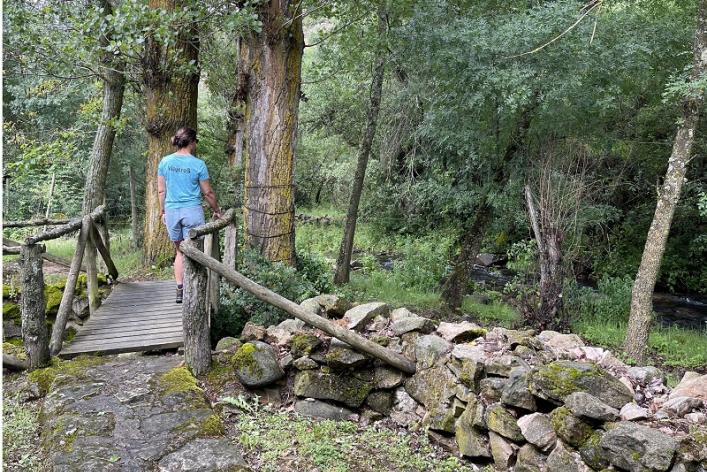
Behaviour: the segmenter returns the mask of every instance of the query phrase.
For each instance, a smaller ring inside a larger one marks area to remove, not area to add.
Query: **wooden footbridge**
[[[415,364],[400,354],[379,345],[308,310],[247,278],[235,270],[235,243],[225,245],[224,259],[221,263],[218,236],[219,230],[229,227],[236,233],[235,211],[231,208],[219,219],[190,230],[188,239],[182,242],[181,249],[184,255],[184,302],[180,305],[175,303],[175,286],[173,281],[119,282],[117,269],[111,258],[105,225],[104,210],[102,206],[82,218],[66,222],[41,221],[5,224],[5,226],[32,226],[58,224],[56,228],[26,239],[21,246],[3,246],[3,254],[21,254],[22,282],[22,336],[29,360],[26,367],[33,369],[48,365],[51,355],[69,358],[85,353],[114,353],[147,351],[184,346],[185,361],[195,375],[201,375],[208,371],[211,361],[210,316],[218,307],[220,279],[244,289],[258,298],[347,343],[354,348],[371,355],[407,373],[415,373]],[[79,230],[76,250],[71,263],[60,307],[49,338],[44,309],[42,260],[44,248],[40,243]],[[79,330],[72,342],[64,342],[65,330],[85,252],[90,318]],[[114,285],[112,292],[101,306],[98,299],[98,292],[96,259],[86,251],[87,242],[101,254]]]

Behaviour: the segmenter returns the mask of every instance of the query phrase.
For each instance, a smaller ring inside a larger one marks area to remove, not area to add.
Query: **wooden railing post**
[[[229,225],[225,228],[224,239],[224,247],[223,262],[228,268],[237,269],[236,265],[238,253],[238,231],[236,213],[234,211],[233,217]]]
[[[58,354],[62,346],[64,332],[73,301],[75,293],[76,284],[84,254],[92,220],[90,215],[83,216],[83,218],[74,256],[72,260],[61,302],[52,331],[50,346],[50,353],[54,355]]]
[[[48,331],[46,323],[45,310],[43,267],[43,261],[42,257],[43,247],[38,245],[23,245],[21,251],[22,292],[21,297],[22,321],[22,337],[29,360],[29,368],[34,369],[47,366],[50,360]]]
[[[209,269],[208,274],[207,292],[208,296],[208,305],[211,313],[213,314],[217,313],[220,307],[220,275],[214,271]],[[206,236],[204,248],[204,253],[212,257],[217,260],[221,260],[220,254],[219,233],[216,231]],[[209,242],[208,248],[206,242]]]
[[[185,359],[187,365],[195,376],[207,373],[211,364],[211,350],[209,320],[207,300],[205,296],[207,289],[207,269],[197,262],[185,256],[184,261],[184,294],[182,310]],[[188,246],[200,252],[203,250],[203,241],[198,238],[182,241],[182,247]]]
[[[94,224],[89,221],[88,237],[87,237],[84,257],[86,261],[87,287],[89,307],[89,313],[92,317],[99,307],[100,303],[98,292],[98,275],[97,254],[97,250],[92,238],[91,234],[94,228]]]

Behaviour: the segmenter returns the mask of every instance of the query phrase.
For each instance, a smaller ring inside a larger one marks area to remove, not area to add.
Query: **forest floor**
[[[221,384],[223,377],[209,375],[197,382],[184,367],[182,355],[167,354],[157,355],[125,354],[115,356],[87,357],[61,362],[36,374],[9,375],[4,378],[4,470],[12,472],[45,471],[49,462],[67,471],[102,470],[198,470],[182,468],[199,466],[206,470],[237,470],[280,471],[464,471],[478,470],[430,444],[423,431],[408,432],[381,425],[362,426],[355,422],[312,419],[294,414],[291,404],[259,392],[246,393],[238,383],[234,392]],[[27,399],[34,383],[48,390],[44,398]]]

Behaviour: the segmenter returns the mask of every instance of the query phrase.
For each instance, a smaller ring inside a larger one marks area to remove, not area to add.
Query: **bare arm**
[[[165,212],[165,201],[166,191],[165,176],[158,176],[157,179],[158,192],[160,209],[162,216]]]
[[[199,182],[202,193],[212,209],[216,217],[219,218],[221,217],[221,210],[218,204],[216,195],[212,188],[210,184],[210,180],[209,179],[205,180],[202,180]]]

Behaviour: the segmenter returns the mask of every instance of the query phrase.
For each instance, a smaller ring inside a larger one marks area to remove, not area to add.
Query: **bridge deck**
[[[183,345],[182,316],[182,305],[175,303],[175,285],[173,281],[149,281],[144,282],[118,283],[101,306],[81,328],[71,343],[66,344],[59,355],[64,358],[69,358],[86,353],[112,353],[135,352],[179,347]]]

